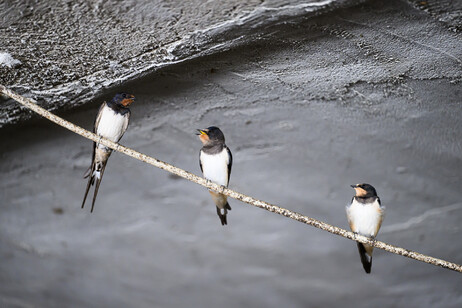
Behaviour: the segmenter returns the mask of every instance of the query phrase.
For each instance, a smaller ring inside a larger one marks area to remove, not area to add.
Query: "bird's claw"
[[[372,241],[372,245],[374,248],[377,241],[375,237],[373,236],[371,236],[370,239]]]

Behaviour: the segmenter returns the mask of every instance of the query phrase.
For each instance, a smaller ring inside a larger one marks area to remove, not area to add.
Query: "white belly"
[[[100,120],[100,121],[96,130],[97,134],[106,138],[114,142],[118,142],[124,132],[125,123],[127,120],[124,116],[115,112],[111,108],[104,106]]]
[[[377,234],[381,224],[383,216],[383,208],[381,208],[379,203],[376,201],[372,204],[362,204],[353,199],[353,203],[349,206],[346,207],[347,214],[350,225],[352,231],[368,237],[375,237]]]
[[[228,166],[229,158],[226,149],[222,149],[224,150],[218,154],[212,155],[207,154],[201,151],[200,159],[202,164],[203,174],[205,178],[214,182],[220,185],[227,186],[228,184]]]

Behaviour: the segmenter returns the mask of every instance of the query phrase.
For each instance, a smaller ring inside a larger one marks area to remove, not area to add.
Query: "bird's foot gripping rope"
[[[57,116],[34,103],[30,100],[0,85],[0,93],[9,97],[38,114],[55,123],[75,133],[95,142],[98,142],[114,150],[174,174],[195,183],[243,202],[292,219],[360,243],[367,244],[386,251],[426,263],[438,266],[462,273],[462,265],[429,256],[403,248],[395,246],[379,241],[375,241],[369,238],[346,230],[323,222],[287,209],[262,201],[227,188],[223,188],[219,185],[179,168],[164,162],[108,140],[78,126]]]

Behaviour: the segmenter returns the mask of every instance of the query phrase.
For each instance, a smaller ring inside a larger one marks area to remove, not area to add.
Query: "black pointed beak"
[[[358,186],[356,185],[349,185],[353,188],[356,188]]]

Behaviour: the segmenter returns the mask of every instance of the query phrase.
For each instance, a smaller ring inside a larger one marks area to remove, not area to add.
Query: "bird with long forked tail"
[[[381,202],[374,187],[369,184],[364,183],[362,184],[351,185],[351,187],[355,189],[355,195],[352,199],[350,204],[346,206],[346,211],[349,224],[352,231],[358,234],[375,239],[376,236],[381,226],[384,216],[385,207],[381,205]],[[357,244],[362,264],[364,269],[368,275],[371,271],[372,261],[373,246],[357,242]]]
[[[118,142],[122,137],[127,129],[131,112],[130,111],[129,106],[134,102],[135,98],[133,95],[124,93],[117,93],[111,101],[102,104],[98,112],[94,125],[93,133],[108,139],[114,142]],[[99,188],[106,166],[108,159],[113,150],[101,144],[94,142],[93,147],[92,161],[91,165],[84,175],[84,178],[89,178],[81,208],[84,208],[85,203],[90,187],[95,185],[94,193],[92,203],[91,212],[93,212],[95,203]]]
[[[220,185],[227,187],[229,182],[233,160],[231,152],[225,144],[225,138],[223,132],[217,127],[212,126],[205,129],[199,129],[197,134],[203,145],[200,151],[199,159],[201,171],[202,171],[205,178]],[[231,208],[227,200],[227,196],[210,190],[210,193],[217,209],[217,214],[219,217],[222,225],[227,225],[227,213]]]

